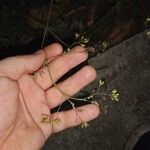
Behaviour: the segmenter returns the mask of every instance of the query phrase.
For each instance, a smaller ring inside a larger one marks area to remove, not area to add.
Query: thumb
[[[0,62],[0,76],[8,77],[14,80],[16,80],[20,78],[23,74],[32,73],[40,68],[43,63],[43,62],[45,58],[45,54],[43,50],[39,50],[41,51],[37,51],[39,52],[34,54],[21,56],[12,57],[5,59],[1,61]]]

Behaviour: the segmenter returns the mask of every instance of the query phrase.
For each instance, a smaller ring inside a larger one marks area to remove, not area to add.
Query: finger
[[[81,125],[81,121],[87,122],[95,118],[99,115],[100,111],[98,107],[96,105],[92,104],[87,104],[89,105],[86,105],[78,108],[82,111],[76,111],[78,110],[74,109],[67,111],[60,112],[52,114],[52,118],[54,119],[58,118],[60,119],[60,123],[59,124],[55,124],[54,122],[53,127],[53,133],[59,132],[67,128],[68,128],[79,125],[80,123]]]
[[[48,71],[47,67],[41,68],[36,74],[36,81],[39,86],[43,89],[45,90],[47,89],[62,76],[66,73],[71,69],[81,63],[87,59],[87,53],[85,53],[85,49],[80,46],[77,46],[72,52],[65,54],[64,54],[60,57],[55,60],[49,64],[49,70],[49,71]],[[49,72],[50,70],[50,72],[53,78],[53,81],[51,80]]]
[[[10,78],[14,80],[16,80],[20,78],[23,74],[32,73],[39,69],[43,62],[45,58],[45,56],[44,51],[40,50],[42,51],[37,51],[39,52],[34,54],[21,56],[12,57],[5,59],[1,61],[0,62],[0,76],[5,76]]]
[[[0,75],[9,77],[15,80],[19,78],[22,74],[27,73],[32,73],[39,69],[43,63],[45,57],[48,58],[49,61],[52,61],[57,56],[61,54],[63,50],[60,44],[58,44],[54,43],[44,48],[45,54],[44,53],[42,50],[39,51],[34,54],[22,56],[18,56],[5,59],[0,62]],[[45,55],[46,53],[46,56]]]
[[[62,54],[63,50],[62,46],[60,44],[56,43],[55,43],[53,44],[52,44],[48,46],[43,49],[45,51],[46,57],[48,59],[48,63],[49,62],[53,60]]]
[[[59,105],[65,101],[65,98],[62,93],[58,89],[58,88],[60,89],[64,92],[71,96],[75,94],[80,91],[80,90],[91,82],[96,78],[96,72],[93,68],[89,66],[85,66],[79,71],[75,74],[64,81],[56,85],[59,87],[57,88],[55,86],[47,90],[45,94],[47,99],[48,104],[51,109]]]

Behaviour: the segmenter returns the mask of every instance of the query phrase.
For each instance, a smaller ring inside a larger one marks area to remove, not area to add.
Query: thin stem
[[[87,97],[84,98],[76,98],[76,97],[73,97],[69,95],[60,89],[57,84],[54,81],[51,73],[50,68],[48,65],[46,65],[47,66],[48,72],[54,86],[63,94],[64,97],[68,99],[72,99],[72,100],[85,101],[88,102],[88,99],[91,99],[93,97],[97,95],[104,95],[104,96],[109,96],[109,94],[105,94],[105,93],[98,93],[99,92],[95,93]],[[91,97],[91,98],[90,98]]]
[[[44,45],[45,39],[47,32],[49,24],[51,12],[52,12],[53,0],[51,0],[50,7],[49,11],[46,25],[43,37],[41,45],[41,49],[42,49]]]
[[[50,25],[47,26],[47,29],[58,41],[67,47],[70,46],[61,40],[62,40],[56,35],[56,33],[53,32],[52,27],[50,27]],[[30,18],[37,22],[36,23],[38,23],[42,28],[46,29],[46,26],[41,21],[42,21],[32,16],[24,7],[25,11]],[[41,47],[42,47],[42,44],[41,44]],[[42,43],[43,43],[43,42]]]
[[[56,113],[58,113],[62,105],[61,103],[58,108]]]
[[[69,45],[62,41],[52,30],[52,29],[49,28],[51,27],[47,27],[47,30],[53,35],[54,35],[57,40],[64,45],[68,47]]]

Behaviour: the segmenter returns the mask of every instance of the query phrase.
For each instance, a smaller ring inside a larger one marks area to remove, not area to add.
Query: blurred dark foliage
[[[146,18],[150,16],[150,10],[149,8],[150,4],[150,0],[84,0],[78,0],[74,1],[68,0],[54,0],[52,8],[52,12],[50,20],[49,28],[61,39],[68,44],[72,43],[76,32],[82,34],[87,37],[90,38],[91,44],[95,44],[101,41],[106,41],[113,45],[118,43],[149,27],[149,24],[145,22]],[[50,9],[50,1],[46,0],[0,0],[0,57],[2,58],[14,55],[21,54],[27,54],[33,52],[39,48],[41,43],[44,30],[45,27],[49,9]],[[49,32],[46,37],[45,45],[52,42],[59,42],[57,38]]]

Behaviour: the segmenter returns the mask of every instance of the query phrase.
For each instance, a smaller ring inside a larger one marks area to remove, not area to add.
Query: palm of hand
[[[66,128],[74,126],[80,124],[80,120],[77,120],[75,111],[73,110],[51,114],[50,113],[50,109],[55,107],[61,103],[65,100],[62,96],[60,92],[49,82],[49,78],[46,72],[45,67],[41,71],[46,73],[41,77],[41,73],[37,73],[37,80],[36,82],[26,73],[21,74],[17,80],[15,80],[9,76],[1,76],[0,81],[0,112],[1,110],[0,119],[0,135],[1,139],[0,141],[0,145],[3,145],[3,149],[7,149],[9,147],[15,147],[14,150],[19,144],[19,149],[32,149],[32,150],[41,148],[47,138],[53,133],[58,132]],[[65,81],[59,84],[59,86],[71,95],[73,95],[90,82],[95,78],[95,71],[88,67],[84,67],[81,71]],[[61,68],[58,74],[57,67],[64,63],[65,58],[68,62],[72,57],[70,53],[70,56],[65,56],[59,58],[52,64],[53,70],[52,70],[55,75],[54,79],[56,80],[71,68],[85,60],[86,57],[85,54],[78,54],[83,55],[80,59],[79,56],[74,56],[80,60],[74,59],[74,63],[71,63],[67,68]],[[80,115],[86,121],[90,120],[96,117],[99,113],[97,107],[93,105],[81,107],[83,110]],[[59,125],[47,124],[41,124],[42,114],[48,114],[52,118],[59,117],[61,121]],[[44,50],[49,56],[49,60],[53,60],[50,55],[54,55],[51,49],[58,46],[54,45]],[[76,84],[78,78],[82,78],[82,75],[86,73],[90,74],[88,75],[80,85]],[[50,50],[52,54],[48,54]],[[58,55],[60,53],[59,49]],[[67,84],[70,83],[71,85]]]
[[[21,81],[17,82],[12,81],[11,79],[5,78],[1,78],[0,80],[0,84],[5,86],[0,87],[0,93],[4,93],[0,99],[1,103],[1,110],[3,110],[1,114],[3,116],[2,120],[0,124],[0,130],[3,131],[2,133],[4,140],[5,145],[10,145],[10,147],[15,143],[17,147],[17,145],[23,141],[21,140],[28,142],[26,143],[33,143],[34,141],[37,142],[36,147],[32,147],[32,144],[31,145],[27,145],[25,144],[21,145],[26,149],[38,149],[45,141],[45,134],[43,134],[44,126],[42,127],[40,122],[36,122],[38,117],[40,118],[38,115],[38,109],[42,108],[48,115],[49,113],[49,107],[41,103],[45,101],[44,95],[44,91],[37,86],[32,80],[30,81],[26,81],[31,78],[28,76],[26,79],[20,78]],[[22,92],[29,88],[31,88],[29,94]],[[48,127],[49,133],[50,134],[51,134],[51,130],[49,125]],[[31,99],[32,97],[32,100],[36,100],[36,103],[34,104],[35,101],[30,101]],[[31,92],[33,88],[35,93]],[[2,100],[4,97],[4,101]],[[28,148],[25,148],[27,146]]]

